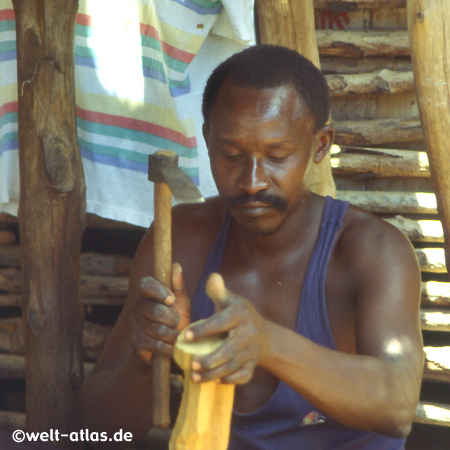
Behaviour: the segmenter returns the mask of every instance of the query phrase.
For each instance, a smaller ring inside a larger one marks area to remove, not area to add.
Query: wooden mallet
[[[204,201],[199,191],[187,174],[178,167],[178,157],[173,151],[161,150],[149,156],[149,180],[154,182],[154,278],[171,289],[171,258],[172,254],[171,237],[171,206],[172,196],[181,203],[195,203]],[[170,358],[159,354],[154,354],[152,358],[152,413],[154,426],[166,427],[170,425],[170,415],[169,411],[170,397]]]

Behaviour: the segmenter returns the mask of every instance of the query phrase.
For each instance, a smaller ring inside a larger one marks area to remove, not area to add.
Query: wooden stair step
[[[333,151],[331,155],[331,164],[334,174],[371,174],[382,177],[430,177],[430,171],[428,158],[426,152],[422,151],[395,150],[364,148],[341,146],[333,146]]]
[[[373,72],[354,74],[329,74],[325,76],[330,90],[330,97],[337,97],[355,95],[367,95],[374,94],[383,95],[388,94],[388,95],[415,91],[414,79],[412,71],[398,71],[387,69],[384,69]]]
[[[450,405],[430,402],[420,402],[417,409],[415,417],[414,422],[424,424],[446,426],[450,426]]]
[[[421,309],[420,313],[420,317],[421,325],[422,330],[435,331],[450,331],[450,310]]]
[[[406,0],[314,0],[314,6],[316,10],[325,10],[349,12],[361,10],[401,8],[406,7]]]
[[[444,241],[442,222],[438,220],[415,220],[404,217],[400,215],[398,215],[392,218],[385,218],[384,220],[399,228],[412,242],[424,242],[443,243]]]
[[[344,120],[332,121],[336,132],[335,144],[343,146],[372,146],[389,144],[394,143],[412,143],[423,142],[423,135],[420,120],[418,117],[406,118],[370,119],[366,120]]]
[[[388,56],[410,56],[411,53],[408,33],[406,30],[396,31],[350,31],[318,30],[316,32],[317,42],[320,56],[359,57],[365,57],[381,55]]]
[[[437,210],[436,197],[434,193],[383,191],[359,191],[339,190],[336,197],[342,200],[350,201],[353,205],[372,213],[391,214],[430,214],[437,215]]]
[[[428,346],[424,347],[425,359],[424,380],[431,381],[450,382],[450,346],[438,347],[432,347]]]
[[[433,305],[434,306],[450,306],[450,283],[446,282],[428,281],[430,282],[422,282],[422,305],[427,306]]]

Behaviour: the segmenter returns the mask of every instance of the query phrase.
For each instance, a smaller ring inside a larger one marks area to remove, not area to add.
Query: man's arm
[[[172,272],[172,292],[148,276],[153,273],[153,234],[151,228],[143,238],[134,259],[129,282],[129,292],[125,306],[117,322],[110,335],[92,374],[83,383],[80,393],[80,404],[84,425],[91,430],[106,431],[111,435],[120,429],[133,433],[134,439],[139,439],[148,431],[152,422],[150,406],[151,366],[150,366],[152,351],[156,351],[171,355],[178,331],[189,323],[188,301],[184,289],[180,265],[174,265]],[[107,449],[114,448],[108,441]],[[123,443],[116,446],[120,448]]]
[[[343,233],[336,249],[340,264],[344,264],[346,276],[352,281],[351,294],[354,298],[356,313],[355,345],[357,354],[347,354],[324,348],[291,331],[261,317],[249,302],[226,290],[220,277],[216,275],[209,279],[208,293],[225,309],[194,329],[192,338],[228,331],[229,337],[225,345],[208,357],[193,361],[193,379],[200,381],[220,378],[225,382],[242,383],[248,381],[256,364],[260,365],[298,392],[313,404],[336,420],[351,427],[372,431],[396,437],[402,437],[408,434],[418,401],[423,367],[422,341],[419,322],[420,272],[412,246],[402,233],[378,221],[350,227]]]

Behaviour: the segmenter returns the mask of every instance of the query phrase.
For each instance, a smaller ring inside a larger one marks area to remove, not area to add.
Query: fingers
[[[216,310],[219,312],[228,306],[232,298],[232,293],[226,289],[222,276],[216,273],[212,273],[208,278],[205,286],[205,290],[207,294],[214,302],[216,306]]]
[[[156,352],[171,356],[173,355],[173,346],[179,334],[177,327],[180,321],[180,317],[174,307],[176,300],[176,294],[160,283],[152,277],[146,277],[141,280],[140,285],[140,294],[132,306],[131,327],[132,333],[131,337],[133,346],[141,360],[148,364],[152,354]],[[180,285],[181,269],[175,283],[177,288],[182,288],[182,279]]]
[[[175,297],[174,293],[167,288],[152,277],[146,277],[141,279],[140,284],[140,293],[143,298],[148,298],[154,300],[158,302],[168,304],[166,305],[171,305],[175,303]]]
[[[193,368],[191,372],[191,379],[195,382],[221,381],[221,383],[234,384],[244,384],[251,380],[256,366],[256,361],[253,359],[248,359],[248,355],[246,351],[242,351],[233,358],[228,360],[224,363],[213,368],[206,368],[206,362],[193,361],[192,364]]]
[[[181,331],[190,323],[190,319],[191,303],[186,293],[182,272],[182,269],[179,263],[174,263],[172,266],[172,272],[171,276],[172,284],[172,290],[175,296],[175,302],[173,306],[179,317],[180,318],[178,326],[179,331]]]

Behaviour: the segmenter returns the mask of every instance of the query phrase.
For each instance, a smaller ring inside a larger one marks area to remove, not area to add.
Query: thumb
[[[212,273],[208,278],[205,286],[205,290],[207,294],[213,301],[215,303],[217,312],[219,312],[226,308],[230,303],[232,298],[231,293],[225,286],[223,278],[220,274],[216,273]]]
[[[174,308],[179,315],[180,321],[178,328],[181,330],[190,323],[190,316],[191,304],[190,300],[187,295],[183,278],[182,269],[181,265],[178,263],[174,263],[172,266],[171,280],[172,286],[172,291],[175,295],[175,299]]]

